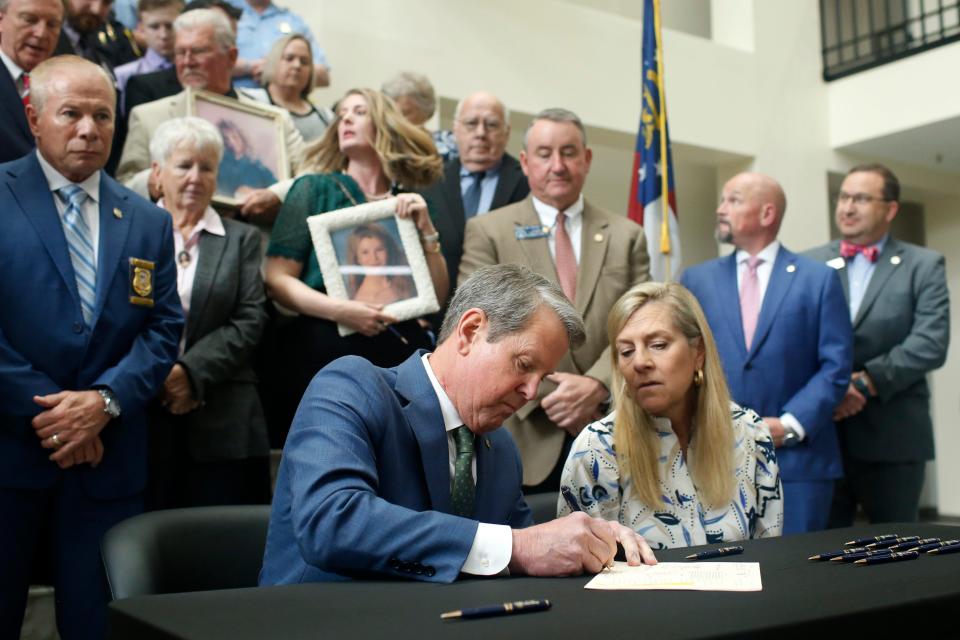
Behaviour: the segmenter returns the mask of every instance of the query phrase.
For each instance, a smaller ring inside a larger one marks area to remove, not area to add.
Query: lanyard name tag
[[[543,238],[548,237],[550,232],[550,227],[538,225],[532,226],[515,227],[515,238],[519,240],[525,240]]]

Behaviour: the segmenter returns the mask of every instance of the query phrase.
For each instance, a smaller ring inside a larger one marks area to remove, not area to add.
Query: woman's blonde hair
[[[408,188],[425,188],[438,180],[442,172],[442,162],[437,152],[430,134],[409,122],[400,112],[393,101],[374,89],[360,88],[347,91],[341,101],[351,95],[359,95],[365,99],[370,117],[374,126],[374,138],[372,145],[380,160],[385,175],[392,182]],[[341,117],[339,112],[322,137],[307,146],[304,172],[327,173],[345,170],[349,159],[340,151],[338,130]]]
[[[261,76],[261,84],[265,89],[274,79],[277,67],[281,61],[286,48],[292,41],[297,40],[301,41],[306,45],[310,61],[308,65],[307,83],[300,93],[300,97],[306,99],[314,88],[314,65],[312,47],[309,40],[303,35],[299,33],[292,33],[283,36],[275,42],[263,60]]]
[[[642,502],[655,511],[662,505],[659,471],[660,442],[653,416],[637,405],[626,389],[626,383],[618,365],[617,337],[634,313],[648,304],[662,304],[668,309],[675,326],[686,338],[693,347],[702,346],[704,353],[704,365],[701,384],[694,387],[696,403],[691,422],[687,462],[697,491],[704,503],[716,507],[732,499],[735,486],[733,455],[734,444],[730,408],[730,398],[714,339],[699,303],[687,289],[676,283],[649,282],[633,287],[616,302],[608,316],[608,332],[613,362],[613,383],[616,413],[614,428],[614,443],[621,472],[632,480],[636,492]]]

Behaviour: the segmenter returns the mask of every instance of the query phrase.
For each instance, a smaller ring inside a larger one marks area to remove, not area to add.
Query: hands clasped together
[[[32,425],[43,448],[55,450],[49,459],[57,463],[60,468],[65,469],[78,464],[89,463],[95,467],[102,460],[104,449],[99,433],[110,419],[105,410],[105,401],[95,389],[86,391],[64,391],[44,396],[34,396],[33,401],[45,410],[33,418]]]

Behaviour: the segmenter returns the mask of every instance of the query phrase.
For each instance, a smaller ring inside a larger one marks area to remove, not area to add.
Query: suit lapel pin
[[[796,266],[792,264],[791,264],[786,267],[786,271],[789,273],[794,273],[796,270]]]
[[[890,258],[890,263],[895,266],[900,264],[901,260],[901,258],[897,255],[895,255]]]
[[[594,241],[598,243],[603,241],[604,237],[602,233],[598,233],[594,235]]]
[[[122,219],[123,217],[123,212],[118,208],[114,208],[113,211],[113,216],[117,219]]]
[[[484,441],[484,443],[486,447],[488,450],[491,449],[491,445],[492,446],[490,441],[489,438],[485,438]]]

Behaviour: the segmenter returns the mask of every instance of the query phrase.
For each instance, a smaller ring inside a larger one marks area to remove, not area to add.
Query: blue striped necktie
[[[66,206],[62,219],[72,265],[75,273],[83,318],[87,327],[91,327],[95,303],[96,264],[91,231],[82,213],[82,207],[88,197],[85,191],[77,185],[71,184],[58,189],[56,192]]]

